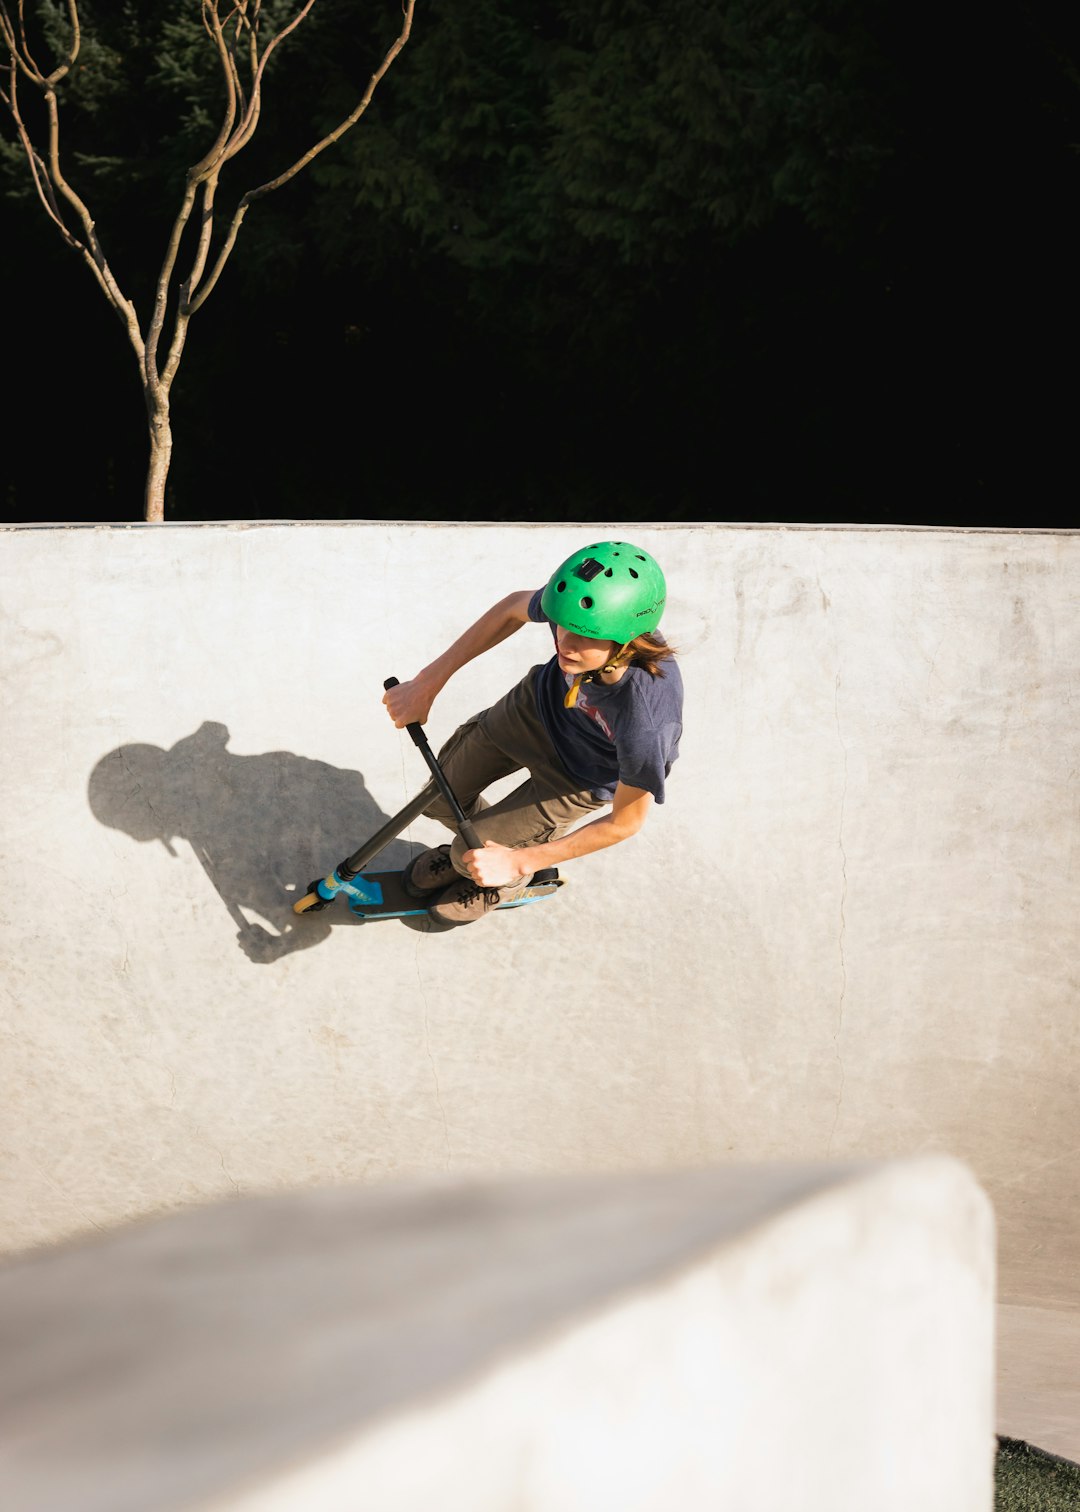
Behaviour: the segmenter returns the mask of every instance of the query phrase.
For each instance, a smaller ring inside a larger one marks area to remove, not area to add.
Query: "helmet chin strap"
[[[631,660],[632,653],[628,654],[633,641],[628,641],[620,648],[604,667],[600,669],[600,675],[617,670]]]
[[[581,685],[585,682],[589,682],[604,674],[617,670],[631,659],[626,653],[633,642],[627,641],[603,667],[592,671],[575,675],[571,685],[564,697],[564,708],[573,709],[577,702]]]

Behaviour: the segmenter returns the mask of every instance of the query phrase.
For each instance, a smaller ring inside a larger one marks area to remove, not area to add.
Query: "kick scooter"
[[[362,920],[381,917],[423,916],[428,908],[403,890],[400,871],[364,874],[364,868],[441,794],[451,809],[459,835],[469,849],[481,849],[483,843],[462,808],[419,722],[408,723],[406,730],[423,757],[432,775],[426,786],[368,840],[344,860],[325,878],[310,883],[307,893],[292,906],[296,915],[322,911],[343,894],[352,914]],[[517,907],[552,895],[564,884],[555,867],[538,871],[519,895],[496,905],[499,909]],[[387,690],[399,684],[393,676],[383,683]]]

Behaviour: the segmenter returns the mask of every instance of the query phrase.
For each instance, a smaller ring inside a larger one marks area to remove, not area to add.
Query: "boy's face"
[[[599,670],[609,661],[618,649],[618,644],[610,640],[597,640],[579,635],[560,626],[555,626],[560,670],[574,675]]]

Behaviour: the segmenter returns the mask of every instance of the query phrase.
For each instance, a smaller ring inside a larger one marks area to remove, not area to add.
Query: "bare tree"
[[[150,305],[143,318],[119,284],[104,251],[91,211],[67,178],[61,161],[59,87],[72,70],[80,51],[81,35],[78,0],[65,0],[70,37],[65,54],[48,73],[35,61],[26,26],[26,0],[0,0],[0,33],[9,55],[0,97],[11,113],[41,205],[68,246],[83,260],[123,324],[138,363],[148,418],[149,456],[144,505],[145,520],[161,522],[173,443],[170,415],[170,392],[184,351],[189,322],[216,287],[250,205],[285,184],[354,125],[368,107],[375,89],[410,36],[415,0],[402,0],[402,27],[351,113],[280,174],[241,195],[229,220],[215,219],[215,202],[223,168],[249,144],[260,122],[266,66],[275,50],[309,15],[316,0],[303,0],[289,20],[276,26],[267,21],[262,0],[199,0],[203,30],[220,63],[222,90],[221,117],[216,137],[203,156],[188,169],[180,205],[171,229]],[[44,123],[36,143],[23,113],[19,90],[26,84],[39,92],[44,104]],[[185,265],[181,268],[181,247],[190,222]]]

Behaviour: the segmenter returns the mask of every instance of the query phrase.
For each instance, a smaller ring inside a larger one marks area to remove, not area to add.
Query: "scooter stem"
[[[420,723],[413,722],[406,725],[405,729],[421,753],[442,795],[451,808],[459,833],[469,849],[480,849],[484,844],[463,810],[444,773]],[[392,677],[384,680],[384,689],[388,690],[399,685],[399,679]]]

